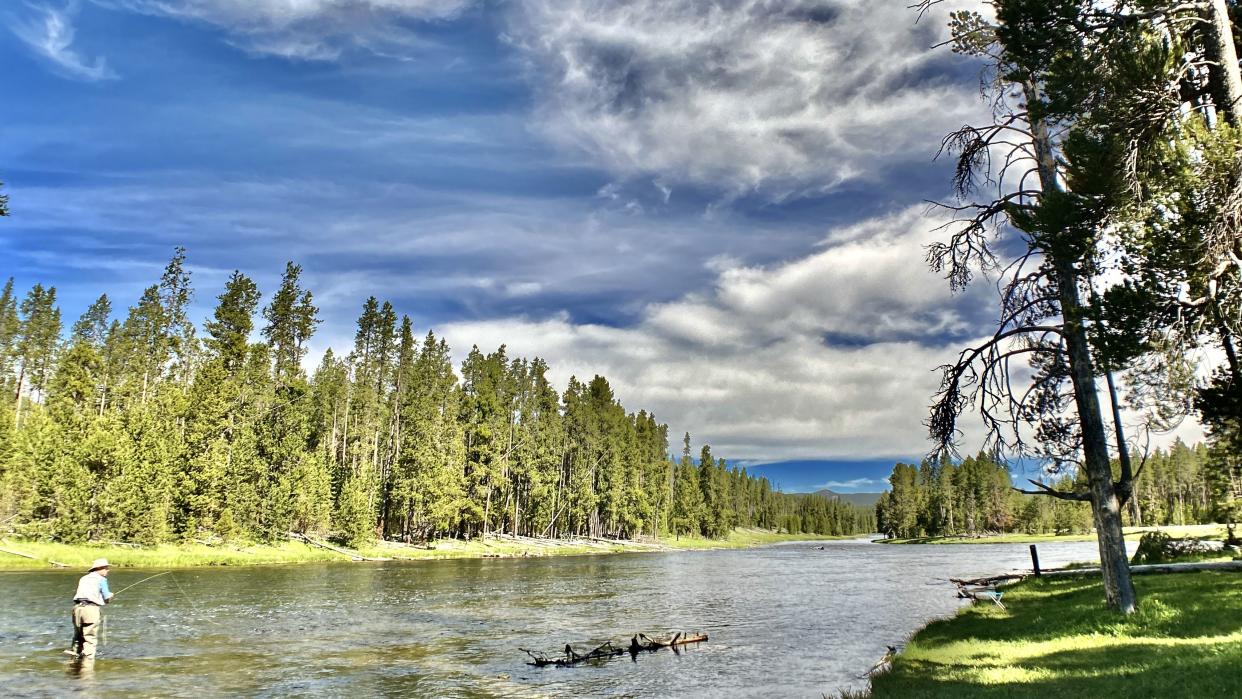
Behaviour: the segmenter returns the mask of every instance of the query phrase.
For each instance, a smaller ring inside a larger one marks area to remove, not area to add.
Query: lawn
[[[974,544],[1068,542],[1097,541],[1096,533],[1076,534],[1043,534],[1007,533],[976,536],[949,536],[902,539],[879,539],[878,543],[895,544]],[[1126,536],[1136,539],[1144,532],[1160,530],[1174,537],[1193,537],[1209,539],[1223,539],[1226,533],[1225,526],[1217,524],[1205,525],[1178,525],[1154,527],[1127,527],[1123,530]]]
[[[1134,581],[1141,601],[1139,612],[1127,619],[1105,609],[1101,584],[1097,578],[1029,580],[1007,590],[1003,599],[1007,610],[985,602],[967,607],[952,619],[934,622],[918,633],[895,660],[890,671],[873,679],[873,697],[992,697],[1010,699],[1025,697],[1242,697],[1242,574],[1221,572],[1137,576]]]

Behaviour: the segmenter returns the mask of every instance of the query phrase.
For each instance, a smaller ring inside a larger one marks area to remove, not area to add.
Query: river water
[[[279,566],[180,570],[132,588],[107,608],[106,642],[93,666],[81,667],[62,653],[72,635],[69,600],[80,572],[0,572],[0,696],[322,696],[531,697],[538,696],[817,697],[844,688],[865,686],[859,675],[928,620],[952,614],[960,603],[945,578],[994,574],[1030,566],[1027,546],[1014,544],[887,546],[861,540],[777,545],[753,549],[540,558]],[[534,668],[519,647],[555,653],[569,642],[582,653],[604,640],[626,641],[634,632],[705,631],[711,640],[676,654],[669,650],[570,668]],[[1095,543],[1049,543],[1038,546],[1044,567],[1098,559]],[[109,578],[114,591],[157,571],[119,569]]]

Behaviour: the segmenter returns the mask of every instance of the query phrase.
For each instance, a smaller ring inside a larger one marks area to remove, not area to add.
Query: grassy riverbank
[[[1134,582],[1141,600],[1139,613],[1125,619],[1105,609],[1100,581],[1093,578],[1029,580],[1005,591],[1005,610],[989,603],[975,603],[951,619],[934,622],[919,632],[896,658],[890,671],[873,679],[873,697],[991,697],[1009,699],[1025,697],[1104,697],[1235,696],[1242,681],[1242,573],[1205,572],[1138,576]]]
[[[142,547],[105,543],[76,545],[9,538],[0,540],[0,547],[31,555],[33,559],[0,552],[0,570],[47,569],[55,562],[74,568],[83,568],[96,558],[105,557],[116,567],[169,568],[303,563],[312,562],[348,562],[349,558],[343,554],[292,541],[271,545],[209,545],[190,543]],[[810,534],[789,535],[754,529],[736,529],[724,540],[688,537],[641,541],[559,540],[496,538],[468,540],[444,539],[422,546],[411,546],[383,541],[357,550],[362,557],[400,560],[427,560],[457,558],[498,558],[593,554],[669,550],[740,548],[793,541],[823,540],[849,537],[828,537]]]
[[[733,530],[726,539],[713,539],[686,536],[662,539],[661,543],[668,547],[681,550],[692,549],[746,548],[756,546],[799,541],[827,541],[859,538],[859,535],[835,536],[802,533],[793,535],[758,529],[743,528]]]
[[[1097,541],[1095,533],[1075,534],[1040,534],[1010,533],[1006,534],[975,536],[951,536],[902,539],[879,539],[878,543],[893,544],[971,544],[1072,542]],[[1202,525],[1167,526],[1159,527],[1126,527],[1123,533],[1136,539],[1146,532],[1153,531],[1163,531],[1174,537],[1194,537],[1210,539],[1224,539],[1225,533],[1225,525],[1210,524]]]

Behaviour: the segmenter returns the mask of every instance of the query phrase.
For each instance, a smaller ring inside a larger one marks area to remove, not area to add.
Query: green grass
[[[114,567],[168,568],[314,562],[319,561],[348,560],[344,556],[300,543],[290,542],[274,545],[238,546],[209,546],[198,544],[166,544],[153,547],[133,547],[104,544],[69,544],[13,539],[0,540],[0,547],[36,556],[38,561],[0,552],[0,569],[47,569],[52,561],[65,564],[71,568],[85,568],[96,558],[107,558]]]
[[[904,539],[879,539],[878,543],[897,544],[979,544],[1012,543],[1075,542],[1095,541],[1097,537],[1094,533],[1077,534],[1041,534],[1010,533],[998,535],[925,537]],[[1123,530],[1127,536],[1133,535],[1137,539],[1142,533],[1157,530],[1166,532],[1175,537],[1194,537],[1212,539],[1223,539],[1225,535],[1225,525],[1209,524],[1207,525],[1185,525],[1154,527],[1128,527]]]
[[[0,547],[36,556],[33,560],[0,551],[0,570],[45,569],[54,561],[75,568],[85,568],[96,558],[107,558],[114,567],[169,568],[303,563],[308,562],[349,562],[345,555],[295,542],[267,545],[207,545],[192,543],[137,547],[109,544],[66,544],[9,538],[0,540]],[[357,550],[362,556],[403,560],[427,560],[431,559],[576,555],[664,550],[738,548],[792,541],[840,538],[808,534],[790,535],[752,529],[736,529],[724,541],[696,537],[640,542],[561,541],[533,540],[478,539],[466,541],[454,539],[437,540],[428,546],[411,546],[382,542]]]
[[[800,534],[778,533],[762,529],[740,528],[732,531],[726,539],[709,539],[697,536],[667,537],[660,540],[666,546],[678,549],[704,549],[741,548],[799,541],[826,541],[856,538],[859,535],[837,536],[804,533]]]
[[[1141,601],[1138,613],[1127,618],[1105,609],[1101,583],[1095,578],[1030,580],[1006,590],[1004,611],[991,603],[978,603],[962,610],[955,618],[934,622],[918,633],[894,661],[891,670],[873,680],[873,697],[989,697],[1012,699],[1027,697],[1191,697],[1238,696],[1242,683],[1242,575],[1228,572],[1192,573],[1137,576],[1134,581]]]

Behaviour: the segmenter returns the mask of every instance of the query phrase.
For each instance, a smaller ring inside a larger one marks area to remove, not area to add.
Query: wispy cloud
[[[32,18],[11,18],[12,32],[39,55],[52,63],[55,69],[64,76],[79,80],[94,81],[110,80],[119,77],[107,64],[103,57],[97,57],[92,60],[80,54],[73,46],[75,35],[73,20],[77,12],[76,2],[61,8],[32,4],[27,6],[33,14]]]
[[[836,490],[859,489],[869,487],[883,487],[888,483],[882,479],[856,478],[851,480],[839,481],[836,480],[824,482],[814,487],[817,489],[829,489]]]
[[[531,60],[531,75],[541,97],[538,123],[548,137],[585,153],[622,176],[661,175],[672,181],[703,182],[738,194],[757,190],[774,199],[821,193],[858,178],[871,178],[893,164],[927,159],[940,137],[982,107],[970,81],[945,81],[936,63],[943,54],[926,51],[944,32],[940,15],[916,24],[907,3],[866,0],[797,0],[779,3],[751,0],[706,3],[693,0],[522,0],[509,38]]]
[[[150,14],[203,22],[221,28],[229,35],[229,42],[248,52],[305,60],[336,60],[345,47],[357,47],[382,55],[400,57],[423,42],[417,34],[399,25],[403,21],[433,22],[453,19],[475,4],[475,0],[102,0],[110,5]]]
[[[713,285],[672,302],[647,304],[637,322],[623,328],[576,322],[566,317],[510,318],[452,323],[441,328],[454,348],[507,346],[515,353],[548,359],[560,384],[573,374],[586,378],[597,372],[607,376],[626,405],[644,406],[670,422],[675,434],[687,429],[731,459],[859,459],[898,453],[922,454],[928,447],[922,420],[938,379],[932,368],[955,357],[961,333],[977,332],[956,311],[979,300],[952,298],[945,284],[921,264],[920,246],[937,222],[924,216],[920,207],[833,232],[829,238],[852,242],[832,245],[807,257],[767,266],[718,269]],[[855,333],[857,342],[835,343],[828,335]]]

